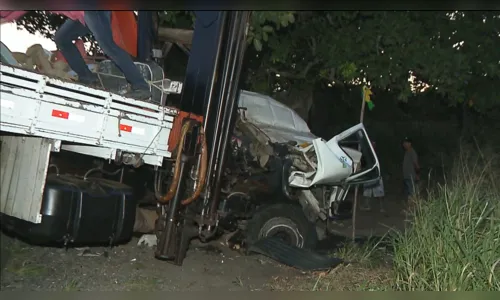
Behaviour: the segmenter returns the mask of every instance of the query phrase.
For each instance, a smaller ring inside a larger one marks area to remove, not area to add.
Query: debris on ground
[[[344,261],[340,259],[326,255],[319,254],[315,252],[293,246],[286,243],[277,238],[269,237],[258,241],[249,248],[249,252],[255,252],[269,257],[285,265],[306,271],[310,271],[329,270],[336,267]]]
[[[157,238],[156,234],[143,234],[139,240],[137,244],[137,246],[145,245],[150,248],[156,246],[157,244]]]

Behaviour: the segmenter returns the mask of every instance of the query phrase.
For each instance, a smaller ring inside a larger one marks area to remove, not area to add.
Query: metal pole
[[[217,39],[217,49],[215,59],[214,68],[212,74],[208,91],[207,105],[207,109],[205,113],[203,127],[206,133],[207,129],[208,131],[207,125],[207,121],[209,117],[211,110],[214,86],[216,80],[217,72],[219,68],[220,55],[222,44],[224,30],[220,30]],[[220,13],[220,17],[222,20],[222,26],[224,26],[228,12],[224,11]]]
[[[358,197],[359,187],[360,186],[356,185],[355,190],[354,196],[354,200],[352,214],[352,239],[353,243],[355,241],[356,233],[356,214]],[[362,102],[360,116],[360,123],[363,123],[364,118],[364,114],[366,103],[364,100],[364,97],[362,97]],[[358,151],[362,150],[361,149],[361,145],[358,145]],[[355,171],[356,173],[357,169],[357,167]]]
[[[166,225],[158,243],[158,247],[155,253],[155,258],[162,260],[168,260],[175,259],[175,253],[173,257],[169,257],[169,248],[172,244],[172,238],[175,238],[175,234],[177,231],[175,226],[177,226],[176,221],[176,216],[177,212],[183,193],[182,185],[184,184],[186,164],[190,158],[182,153],[181,159],[180,166],[180,177],[177,185],[177,189],[173,199],[170,202],[169,209],[166,222]],[[178,151],[182,151],[181,147]],[[178,243],[174,243],[175,246]]]
[[[220,143],[221,151],[215,178],[215,189],[213,195],[211,210],[212,215],[216,213],[220,199],[221,179],[226,158],[226,154],[230,135],[232,132],[234,120],[234,115],[237,109],[237,102],[239,98],[238,92],[239,80],[243,62],[244,53],[246,49],[245,40],[245,36],[246,26],[249,14],[248,10],[236,15],[241,22],[237,28],[237,46],[235,50],[236,54],[235,60],[236,60],[232,66],[228,96],[227,108],[226,113],[227,117],[226,126],[223,133],[222,139]]]

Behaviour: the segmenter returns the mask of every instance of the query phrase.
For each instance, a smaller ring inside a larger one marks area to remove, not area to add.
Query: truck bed
[[[168,141],[174,119],[178,112],[176,109],[161,106],[146,102],[129,99],[113,93],[55,79],[36,73],[0,64],[0,96],[1,102],[0,131],[23,135],[47,138],[62,142],[61,149],[113,160],[117,150],[129,153],[141,154],[146,164],[161,166],[163,158],[170,158],[172,153],[168,151]]]

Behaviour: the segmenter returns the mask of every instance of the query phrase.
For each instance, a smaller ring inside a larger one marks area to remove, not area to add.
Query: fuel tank
[[[2,214],[2,227],[15,229],[15,233],[36,244],[60,243],[93,245],[98,244],[110,245],[128,241],[132,236],[135,219],[136,207],[136,202],[132,196],[132,189],[124,184],[100,178],[90,178],[86,179],[64,175],[59,176],[51,174],[47,176],[41,211],[42,221],[39,225],[8,216]]]

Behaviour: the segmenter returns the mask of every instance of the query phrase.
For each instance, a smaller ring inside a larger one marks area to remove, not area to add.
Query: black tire
[[[273,236],[277,236],[281,238],[286,242],[297,247],[307,249],[314,249],[317,243],[318,238],[315,225],[308,220],[300,206],[282,203],[267,205],[258,209],[252,218],[248,221],[246,232],[246,243],[249,246],[263,238]]]

